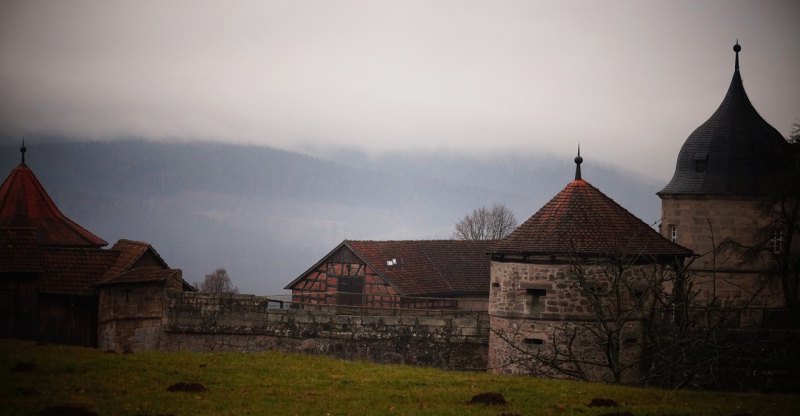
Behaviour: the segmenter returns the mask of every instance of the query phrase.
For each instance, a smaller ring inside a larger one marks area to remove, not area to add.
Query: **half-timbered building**
[[[486,310],[488,300],[490,263],[485,251],[491,241],[433,240],[386,241],[361,241],[345,240],[287,286],[295,303],[334,304],[384,308],[434,308]]]

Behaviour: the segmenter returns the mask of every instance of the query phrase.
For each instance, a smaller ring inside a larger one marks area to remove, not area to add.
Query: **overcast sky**
[[[680,145],[721,103],[735,67],[732,46],[738,37],[742,46],[741,69],[746,91],[759,113],[785,136],[800,115],[800,7],[799,1],[641,1],[611,2],[589,1],[299,1],[5,1],[0,2],[0,132],[5,141],[51,133],[98,139],[138,136],[159,140],[212,140],[269,145],[292,150],[319,152],[345,145],[371,152],[460,150],[474,154],[537,152],[572,155],[579,142],[585,157],[623,166],[656,177],[670,177]]]

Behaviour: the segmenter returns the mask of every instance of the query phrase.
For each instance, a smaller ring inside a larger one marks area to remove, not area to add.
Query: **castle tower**
[[[582,178],[580,166],[584,159],[579,154],[576,159],[576,178],[509,236],[490,246],[491,263],[489,367],[496,372],[585,379],[596,381],[631,382],[637,379],[642,343],[641,315],[629,312],[636,309],[630,305],[643,300],[645,281],[668,271],[693,253],[689,250],[664,238],[653,229]],[[605,362],[607,356],[600,346],[615,342],[619,347],[613,352],[619,354],[619,372],[615,374],[607,366],[581,364],[585,362]],[[615,316],[599,316],[594,307],[599,307]],[[609,331],[596,330],[595,324],[603,326]]]
[[[780,284],[768,276],[775,256],[785,249],[787,227],[779,219],[779,202],[790,196],[789,184],[796,181],[790,146],[777,130],[770,125],[758,114],[745,93],[739,67],[739,41],[732,49],[736,52],[734,73],[728,91],[719,107],[707,121],[694,130],[685,141],[679,153],[674,174],[670,182],[657,194],[662,200],[662,236],[693,250],[699,257],[691,263],[690,269],[698,278],[702,291],[697,301],[730,308],[743,306],[784,307]],[[732,325],[737,326],[763,325],[769,316],[752,313],[748,316],[736,316]]]

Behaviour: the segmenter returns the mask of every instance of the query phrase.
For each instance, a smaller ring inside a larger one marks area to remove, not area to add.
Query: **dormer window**
[[[708,158],[707,153],[698,153],[693,156],[695,172],[705,172],[707,168],[707,164]]]

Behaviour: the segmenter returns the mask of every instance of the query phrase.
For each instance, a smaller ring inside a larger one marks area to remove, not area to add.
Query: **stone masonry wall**
[[[598,346],[598,341],[585,327],[596,321],[589,300],[573,286],[569,276],[570,264],[534,264],[494,261],[491,266],[490,314],[489,367],[493,372],[513,374],[534,374],[546,376],[576,378],[555,371],[542,364],[554,357],[556,348],[563,354],[569,347],[574,355],[585,361],[604,362],[603,351]],[[634,320],[626,323],[621,331],[622,337],[621,361],[630,367],[623,373],[623,382],[634,382],[638,377],[638,369],[635,365],[641,354],[641,323]],[[611,381],[610,372],[601,366],[584,365],[582,371],[588,379],[598,381]],[[632,266],[630,273],[643,273],[649,266]],[[597,269],[587,268],[588,275],[600,273]]]
[[[747,247],[772,237],[768,234],[768,226],[774,219],[765,211],[765,201],[739,198],[724,198],[696,197],[692,198],[663,198],[661,234],[668,239],[672,237],[672,227],[676,229],[677,243],[693,250],[701,256],[693,261],[691,267],[696,288],[702,291],[696,300],[703,302],[715,300],[719,306],[737,306],[746,303],[756,307],[779,308],[784,306],[780,282],[775,279],[768,279],[764,272],[768,268],[770,256],[766,253],[754,259],[746,259],[742,250],[731,248],[714,253],[713,248],[729,238]],[[751,322],[761,322],[755,318],[741,321],[743,327],[749,326]]]
[[[378,362],[403,363],[451,369],[485,369],[487,361],[488,329],[488,316],[486,312],[436,311],[397,309],[382,309],[325,305],[305,305],[301,308],[279,309],[266,298],[249,295],[214,295],[184,292],[168,295],[164,322],[158,348],[169,351],[257,351],[271,349],[317,353],[347,359],[362,359]]]

